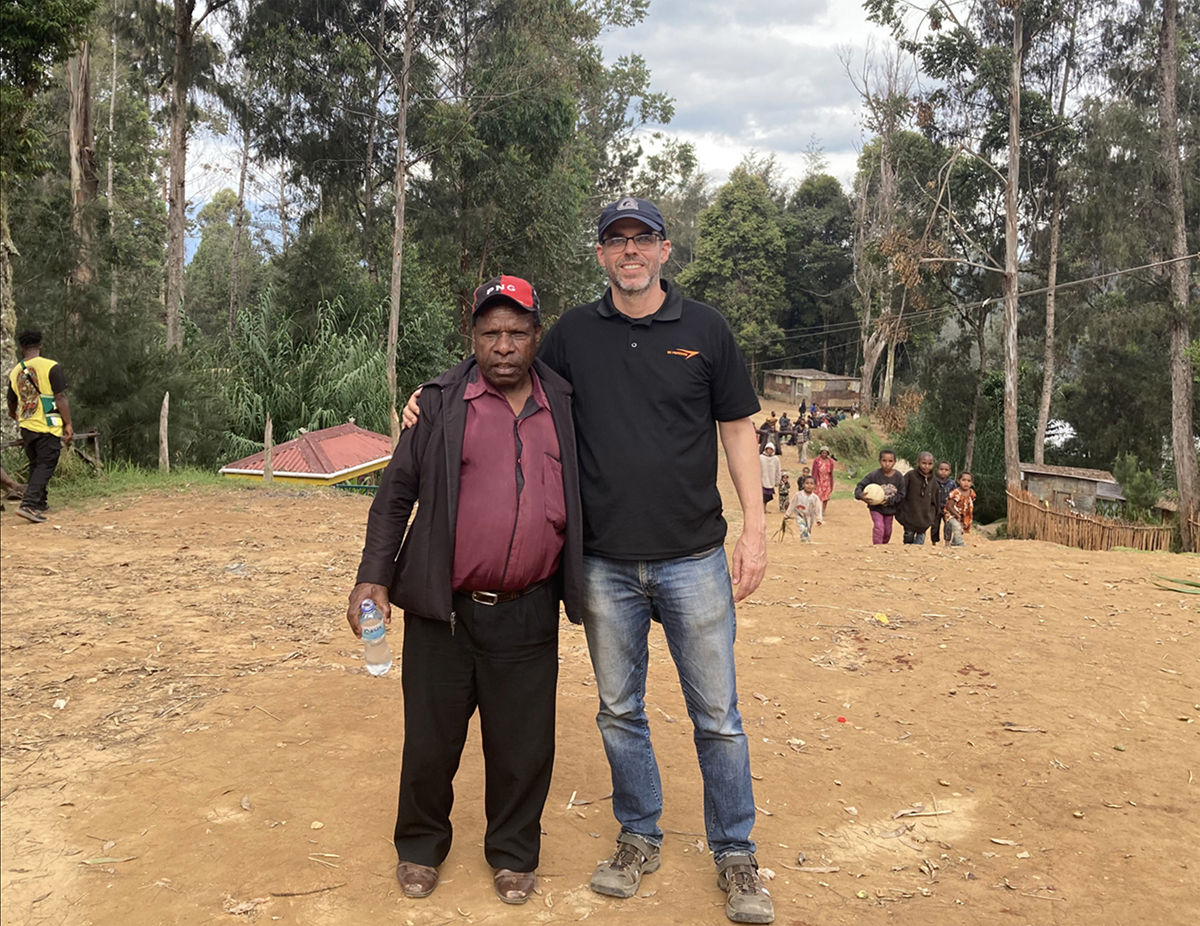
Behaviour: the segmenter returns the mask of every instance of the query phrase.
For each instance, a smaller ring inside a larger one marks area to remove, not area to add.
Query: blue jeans
[[[663,804],[661,782],[644,706],[648,659],[648,635],[652,614],[661,620],[694,729],[694,739],[704,786],[705,826],[709,847],[718,863],[729,855],[755,852],[750,834],[756,819],[747,740],[737,706],[734,648],[736,620],[728,567],[722,546],[705,553],[662,561],[626,561],[590,556],[584,558],[585,629],[600,699],[597,720],[612,773],[614,815],[624,831],[661,846],[663,836],[658,824]]]

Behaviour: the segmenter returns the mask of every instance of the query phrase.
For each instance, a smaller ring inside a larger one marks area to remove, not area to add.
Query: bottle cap
[[[366,599],[361,603],[360,608],[361,612],[364,614],[375,610],[375,605],[372,599]]]

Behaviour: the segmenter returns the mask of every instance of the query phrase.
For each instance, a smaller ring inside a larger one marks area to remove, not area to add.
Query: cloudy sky
[[[640,53],[650,69],[653,88],[675,98],[676,114],[665,132],[695,144],[702,168],[720,183],[749,151],[774,152],[789,177],[798,178],[803,172],[803,153],[814,135],[829,161],[829,170],[845,184],[852,178],[861,137],[857,96],[838,54],[847,50],[860,63],[870,40],[880,49],[886,42],[886,33],[867,21],[860,0],[652,0],[647,18],[637,27],[613,31],[604,38],[605,55],[610,62],[623,54]]]

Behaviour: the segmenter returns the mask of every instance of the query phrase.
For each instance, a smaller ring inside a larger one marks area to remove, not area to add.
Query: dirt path
[[[592,895],[586,881],[617,832],[606,797],[611,787],[595,723],[595,693],[582,632],[562,623],[558,761],[545,817],[541,894],[526,908],[506,908],[493,897],[482,851],[482,779],[477,733],[472,734],[457,781],[456,840],[437,893],[425,901],[404,900],[393,877],[392,828],[402,740],[399,674],[370,678],[341,615],[360,547],[368,500],[342,495],[246,489],[128,497],[30,526],[5,513],[1,559],[0,916],[6,924],[349,923],[723,923],[722,901],[702,837],[701,791],[687,715],[661,633],[653,635],[648,706],[666,794],[664,865],[624,903]],[[740,690],[761,812],[755,832],[781,924],[972,923],[1194,923],[1200,919],[1200,637],[1194,600],[1152,587],[1151,573],[1197,576],[1196,559],[1121,552],[1090,554],[1042,544],[976,540],[963,551],[869,546],[870,520],[858,504],[836,499],[813,544],[772,542],[767,582],[739,611]]]

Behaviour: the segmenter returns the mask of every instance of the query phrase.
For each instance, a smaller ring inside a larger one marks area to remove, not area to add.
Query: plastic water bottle
[[[386,626],[380,613],[370,598],[361,603],[360,625],[364,647],[364,656],[367,670],[373,675],[378,676],[386,674],[392,666],[393,659],[386,637]]]

